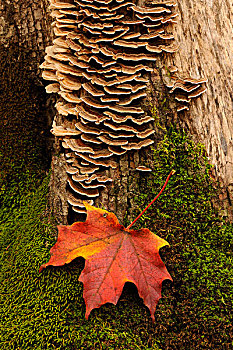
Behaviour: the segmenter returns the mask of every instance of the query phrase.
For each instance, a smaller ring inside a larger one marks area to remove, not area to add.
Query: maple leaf
[[[169,243],[152,233],[149,229],[131,230],[129,228],[133,223],[127,228],[121,225],[116,216],[112,213],[102,209],[96,208],[85,203],[87,211],[87,218],[85,222],[77,222],[69,226],[58,226],[58,238],[56,244],[50,249],[51,257],[47,264],[43,264],[40,268],[40,272],[49,265],[60,266],[68,263],[77,257],[82,257],[86,260],[84,269],[78,279],[85,285],[83,295],[86,305],[86,317],[87,319],[92,309],[97,308],[108,302],[116,304],[122,292],[125,282],[131,282],[136,285],[139,294],[150,311],[153,322],[155,309],[158,301],[161,297],[162,282],[166,279],[172,279],[159,255],[159,249]]]

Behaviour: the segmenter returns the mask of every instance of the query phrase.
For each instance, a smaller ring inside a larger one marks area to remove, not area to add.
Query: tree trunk
[[[48,161],[43,155],[48,152],[49,142],[51,146],[51,137],[47,133],[49,118],[49,110],[46,106],[46,95],[44,92],[44,86],[41,81],[38,65],[43,59],[45,47],[47,46],[50,39],[50,17],[47,10],[47,3],[39,1],[8,1],[0,0],[0,74],[1,78],[0,83],[0,138],[1,136],[0,164],[1,180],[6,183],[14,178],[15,182],[19,181],[19,167],[21,170],[26,167],[28,171],[34,173],[38,171],[41,165],[44,170],[48,165]],[[33,163],[35,156],[38,156],[37,161]]]
[[[228,214],[232,217],[233,181],[233,114],[232,110],[233,102],[233,44],[232,40],[233,26],[233,3],[229,0],[200,0],[196,1],[184,0],[178,0],[178,10],[180,17],[175,32],[176,37],[180,46],[178,51],[173,55],[166,56],[164,62],[173,64],[177,67],[179,71],[197,78],[204,77],[208,79],[207,92],[192,102],[189,112],[185,112],[182,117],[182,123],[190,132],[194,137],[196,141],[203,143],[206,147],[207,153],[210,159],[210,163],[214,165],[215,175],[218,179],[222,188],[222,194],[220,199],[224,202],[224,207],[228,209]]]
[[[216,176],[220,181],[223,191],[222,198],[227,209],[231,204],[233,193],[233,158],[232,135],[233,123],[231,119],[232,111],[232,57],[233,47],[231,35],[232,31],[232,5],[230,0],[199,1],[179,0],[178,5],[178,12],[180,16],[174,32],[180,45],[179,51],[174,54],[164,54],[159,61],[159,67],[172,64],[178,68],[179,72],[198,78],[204,77],[208,78],[208,91],[190,104],[190,112],[186,111],[179,115],[179,122],[189,130],[197,142],[202,142],[206,147],[211,163],[215,166]],[[24,64],[30,64],[31,76],[36,77],[41,81],[39,65],[43,60],[45,49],[52,37],[51,26],[51,21],[48,15],[48,0],[22,0],[13,2],[5,0],[1,0],[0,5],[1,12],[0,19],[0,37],[1,51],[14,51],[30,53],[30,63],[27,59]],[[128,207],[133,206],[133,200],[131,191],[139,175],[134,170],[139,163],[141,157],[145,157],[141,151],[134,153],[128,153],[120,158],[119,167],[115,170],[109,170],[110,176],[114,178],[114,182],[98,199],[96,203],[114,211],[122,222]],[[50,197],[50,205],[59,223],[67,223],[68,209],[65,190],[66,186],[65,159],[58,140],[55,141],[55,149],[52,160],[52,171]],[[155,98],[163,89],[163,85],[159,74],[155,74],[151,88]],[[52,98],[47,97],[47,114],[42,105],[41,112],[51,126],[54,113],[50,107]]]
[[[10,165],[5,163],[8,158],[10,163],[14,163],[14,157],[21,147],[19,154],[23,158],[29,158],[25,151],[31,152],[28,149],[24,151],[25,141],[24,135],[30,134],[31,141],[39,143],[42,159],[42,168],[47,163],[48,155],[54,154],[52,162],[51,190],[49,198],[51,210],[56,213],[57,221],[61,223],[67,223],[68,206],[65,195],[65,187],[66,175],[62,169],[64,162],[62,162],[62,157],[57,157],[59,146],[56,141],[54,148],[54,139],[49,131],[55,114],[55,99],[45,93],[44,82],[41,77],[41,71],[38,66],[43,62],[46,48],[51,43],[53,34],[51,24],[52,20],[50,14],[48,0],[22,0],[16,1],[0,0],[0,56],[1,60],[0,68],[2,80],[0,85],[2,91],[7,93],[1,95],[1,110],[0,129],[3,158],[0,169],[7,174],[11,171]],[[23,112],[17,115],[16,109]],[[27,137],[25,142],[31,142]],[[10,149],[14,149],[11,155]],[[19,163],[21,159],[16,159]]]
[[[0,0],[0,43],[6,48],[13,46],[13,44],[19,49],[24,49],[29,51],[27,52],[32,52],[33,59],[31,63],[38,75],[39,73],[39,69],[38,65],[41,61],[44,55],[44,51],[51,39],[51,20],[49,15],[48,4],[48,0],[30,0],[16,1]]]

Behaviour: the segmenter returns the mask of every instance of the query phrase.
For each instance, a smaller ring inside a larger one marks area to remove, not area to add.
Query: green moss
[[[109,304],[92,311],[89,319],[85,321],[85,306],[82,297],[82,284],[78,282],[78,277],[85,261],[78,259],[64,267],[48,268],[39,275],[38,270],[40,265],[49,259],[49,250],[56,240],[56,229],[46,213],[46,196],[48,184],[48,178],[37,189],[32,185],[30,176],[21,189],[22,196],[18,195],[15,206],[0,211],[1,278],[0,301],[0,350],[36,350],[113,349],[230,349],[232,345],[232,329],[231,318],[233,294],[232,255],[233,230],[231,225],[220,221],[213,208],[211,202],[215,194],[208,174],[210,167],[205,156],[204,148],[200,145],[194,145],[184,132],[171,127],[154,151],[153,160],[153,173],[146,177],[141,176],[138,185],[133,194],[135,199],[135,216],[152,200],[161,187],[171,169],[175,169],[176,173],[171,179],[164,193],[150,209],[139,223],[138,227],[146,226],[170,243],[170,247],[166,247],[160,252],[173,279],[173,283],[166,281],[163,288],[163,297],[160,301],[155,314],[156,321],[153,326],[148,311],[138,296],[136,289],[132,284],[126,284],[120,300],[117,306]],[[7,195],[5,191],[1,197],[6,202]]]
[[[184,132],[171,127],[165,135],[163,140],[158,144],[153,156],[154,169],[149,178],[142,177],[134,194],[136,203],[135,216],[152,200],[159,191],[167,176],[173,168],[177,173],[171,178],[165,191],[162,195],[144,215],[137,227],[146,226],[170,243],[170,249],[165,248],[164,260],[175,281],[164,290],[166,297],[159,305],[156,312],[157,322],[164,331],[155,330],[154,334],[161,339],[164,348],[169,349],[230,349],[232,345],[232,324],[231,317],[233,302],[233,283],[232,260],[233,232],[232,225],[221,221],[212,205],[213,200],[217,195],[210,178],[209,173],[211,167],[205,154],[204,147],[200,144],[195,145]]]
[[[152,348],[157,349],[155,340],[150,340],[147,327],[142,326],[145,317],[148,323],[149,314],[140,301],[133,286],[126,286],[121,302],[118,307],[107,305],[93,312],[88,321],[84,319],[85,307],[82,297],[82,284],[78,282],[78,276],[85,263],[78,259],[72,263],[62,268],[48,268],[42,274],[38,273],[39,266],[49,259],[49,248],[55,243],[56,237],[55,225],[49,223],[45,213],[46,205],[46,194],[49,181],[45,180],[40,187],[28,196],[20,199],[18,207],[11,212],[0,226],[1,235],[0,240],[2,256],[1,261],[0,319],[1,324],[0,331],[0,349],[23,349],[120,349],[122,345],[127,349],[148,349],[147,344],[155,344]]]

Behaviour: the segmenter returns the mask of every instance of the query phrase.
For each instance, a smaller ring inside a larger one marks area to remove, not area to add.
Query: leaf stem
[[[162,188],[155,198],[153,199],[151,203],[148,204],[148,205],[138,216],[126,229],[127,230],[131,228],[134,224],[145,212],[158,198],[162,193],[167,185],[169,180],[171,176],[175,174],[175,170],[172,170],[168,176]]]

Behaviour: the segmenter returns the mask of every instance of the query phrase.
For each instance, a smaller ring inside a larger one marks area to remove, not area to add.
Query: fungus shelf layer
[[[50,0],[51,15],[54,19],[53,26],[56,38],[51,46],[46,49],[45,61],[42,65],[44,79],[52,81],[45,90],[49,93],[56,93],[60,96],[56,106],[58,113],[63,117],[63,125],[57,125],[54,120],[52,133],[61,138],[66,153],[68,182],[68,201],[75,211],[83,214],[84,208],[81,199],[89,199],[93,201],[112,179],[106,176],[106,168],[117,168],[117,158],[128,151],[133,150],[138,150],[153,143],[153,137],[152,118],[144,114],[141,104],[146,95],[146,90],[152,63],[156,61],[156,56],[164,52],[173,53],[177,48],[172,34],[167,31],[167,24],[176,22],[175,1],[151,2],[150,7],[139,7],[133,1],[119,0]],[[137,170],[144,171],[149,169],[141,166]]]
[[[189,104],[193,98],[199,97],[201,95],[207,90],[206,84],[208,79],[202,78],[197,79],[190,77],[184,77],[180,76],[178,72],[176,67],[168,67],[169,73],[170,71],[169,77],[164,71],[163,77],[164,83],[167,87],[169,89],[169,93],[174,95],[174,97],[177,102],[177,112],[181,112],[185,110],[189,110]]]

